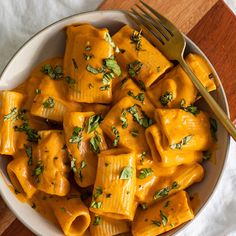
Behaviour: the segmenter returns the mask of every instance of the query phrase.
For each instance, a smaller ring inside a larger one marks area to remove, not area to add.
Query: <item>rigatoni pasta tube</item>
[[[51,206],[58,221],[63,231],[66,236],[72,236],[83,235],[88,228],[91,220],[90,215],[88,209],[81,200],[80,197],[75,197],[70,195],[66,197],[53,197],[50,201],[50,206]]]
[[[100,116],[96,115],[92,112],[70,112],[65,115],[63,124],[65,133],[67,147],[70,154],[71,164],[72,169],[74,172],[74,176],[77,184],[82,187],[87,187],[94,184],[96,174],[97,164],[97,154],[101,151],[107,149],[107,146],[103,134],[102,130],[99,128]]]
[[[156,48],[144,38],[141,34],[138,36],[139,32],[138,32],[126,25],[119,30],[112,38],[115,44],[119,45],[120,49],[126,49],[117,54],[117,60],[123,69],[131,67],[133,63],[138,62],[142,64],[140,72],[133,76],[137,81],[141,80],[147,88],[152,84],[167,70],[172,66],[172,63]],[[136,37],[141,37],[137,42],[131,40]]]
[[[133,236],[155,236],[161,234],[170,230],[194,218],[194,215],[190,205],[188,194],[185,191],[181,191],[173,195],[166,199],[153,205],[149,208],[147,210],[138,212],[132,224],[132,230]]]
[[[24,95],[20,93],[9,91],[2,91],[0,95],[1,100],[0,119],[0,154],[11,155],[15,153],[17,147],[16,146],[16,134],[14,131],[14,126],[18,124],[17,117],[18,113],[22,106],[24,98]]]
[[[164,167],[170,167],[177,166],[183,164],[190,164],[201,161],[202,159],[202,152],[198,151],[187,150],[175,149],[174,150],[169,147],[165,137],[161,132],[161,131],[158,124],[155,124],[146,129],[145,133],[147,142],[151,151],[153,160],[158,164],[163,166]]]
[[[64,196],[68,194],[70,190],[70,183],[68,179],[67,180],[69,169],[69,161],[67,153],[65,149],[65,140],[63,131],[55,130],[48,130],[46,131],[40,131],[39,134],[41,138],[39,142],[33,158],[34,163],[34,167],[32,175],[34,176],[36,186],[40,190],[46,193],[60,196]]]
[[[194,115],[181,109],[155,109],[155,118],[157,122],[159,122],[161,129],[163,133],[167,138],[168,142],[168,146],[172,149],[178,149],[196,151],[205,151],[211,148],[213,144],[213,139],[211,131],[210,119],[207,113],[202,111],[198,114]]]
[[[96,214],[101,215],[115,219],[127,219],[132,220],[134,211],[133,207],[134,203],[135,188],[136,176],[136,167],[135,165],[136,161],[135,154],[126,149],[112,149],[99,153],[97,173],[94,187],[92,203],[89,210]]]
[[[85,25],[71,26],[67,27],[67,37],[65,54],[64,59],[64,73],[67,78],[74,82],[73,85],[68,87],[68,98],[73,101],[89,103],[110,103],[112,99],[112,80],[105,80],[104,73],[104,60],[113,56],[113,48],[107,40],[108,34],[108,30],[104,28],[102,29],[98,29],[90,25],[84,24]]]
[[[30,160],[27,156],[24,149],[16,153],[16,155],[14,155],[14,159],[7,165],[7,172],[12,183],[15,189],[15,191],[20,192],[26,198],[30,198],[34,195],[37,190],[33,184],[33,180],[31,175],[30,166]]]

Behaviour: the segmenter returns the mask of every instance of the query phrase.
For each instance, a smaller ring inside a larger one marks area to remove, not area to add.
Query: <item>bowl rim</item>
[[[53,22],[35,33],[35,34],[25,41],[10,58],[0,74],[0,82],[6,71],[8,67],[14,59],[24,48],[27,45],[35,38],[40,34],[52,27],[60,23],[69,19],[77,16],[96,13],[100,12],[104,12],[105,14],[114,13],[123,13],[124,15],[125,10],[93,10],[89,11],[85,11],[78,13],[73,14]],[[175,232],[171,235],[176,235],[184,232],[189,225],[204,211],[215,194],[218,187],[221,181],[226,168],[226,165],[229,158],[229,152],[231,143],[230,140],[230,136],[227,132],[227,144],[225,156],[223,164],[219,175],[211,192],[206,200],[196,214],[193,220],[189,221],[182,226]],[[189,43],[195,47],[204,57],[206,59],[217,78],[217,82],[221,90],[223,101],[225,104],[225,108],[227,116],[230,117],[229,107],[225,91],[219,76],[210,61],[202,50],[186,35],[182,33],[185,39],[187,44]],[[21,217],[20,213],[15,210],[13,204],[12,206],[0,187],[0,195],[9,209],[13,212],[16,218],[30,230],[37,235],[43,235],[35,229],[26,221]]]

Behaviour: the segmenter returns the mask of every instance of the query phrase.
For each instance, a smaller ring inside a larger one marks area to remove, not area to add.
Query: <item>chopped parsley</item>
[[[88,54],[84,53],[83,56],[86,61],[87,61],[93,58],[95,56],[92,54]]]
[[[87,51],[91,51],[91,46],[89,45],[87,45],[84,50]]]
[[[76,158],[75,158],[70,155],[72,157],[71,160],[71,168],[75,174],[77,172],[76,163]]]
[[[130,132],[133,137],[137,137],[139,135],[139,131],[136,129],[132,129]]]
[[[35,94],[38,94],[36,95],[41,94],[41,89],[35,89]]]
[[[192,105],[192,104],[188,106],[185,107],[184,104],[185,104],[185,100],[183,99],[181,99],[180,106],[181,109],[187,112],[189,112],[196,116],[197,115],[201,112],[200,111],[197,106]]]
[[[135,44],[136,45],[136,49],[137,51],[141,50],[142,45],[141,44],[142,34],[142,30],[139,31],[139,32],[135,30],[134,29],[133,33],[130,38],[131,42],[131,44]]]
[[[176,182],[177,181],[173,182],[171,186],[168,186],[160,190],[159,190],[156,192],[155,193],[153,197],[154,200],[156,200],[160,198],[163,198],[167,196],[171,190],[176,189],[177,189],[181,186]]]
[[[146,87],[143,81],[142,80],[139,80],[137,81],[139,88],[143,91],[147,90],[146,89]]]
[[[97,74],[102,72],[101,71],[93,67],[89,64],[88,64],[86,68],[87,70],[88,71],[93,74]]]
[[[96,153],[100,153],[100,148],[101,138],[98,132],[95,131],[95,135],[90,139],[90,147],[92,151]]]
[[[131,178],[132,178],[133,172],[133,168],[131,166],[128,166],[124,167],[124,168],[120,173],[120,177],[118,178],[122,179],[127,180]]]
[[[65,213],[66,211],[67,210],[63,207],[61,207],[60,210]]]
[[[124,109],[121,114],[120,120],[122,124],[122,128],[124,129],[128,127],[128,124],[126,116],[126,112]]]
[[[101,217],[99,216],[95,216],[94,218],[93,225],[97,226],[98,225],[99,225],[101,221]]]
[[[185,145],[192,139],[192,135],[189,135],[185,137],[178,143],[171,144],[170,147],[172,149],[181,149],[183,145]]]
[[[112,126],[112,131],[115,136],[115,138],[113,142],[113,146],[116,147],[117,147],[120,139],[120,136],[119,132],[115,126]]]
[[[114,47],[115,52],[118,53],[119,53],[120,50],[119,49],[115,44],[112,39],[109,33],[107,32],[105,36],[105,41],[109,43],[110,44],[113,49]]]
[[[31,142],[37,142],[40,137],[39,138],[38,132],[34,129],[31,128],[28,122],[24,122],[23,124],[19,126],[15,126],[14,129],[16,131],[21,132],[25,132],[27,136],[27,140]]]
[[[142,170],[141,168],[138,178],[140,179],[144,179],[149,176],[153,174],[153,170],[150,168],[143,168]]]
[[[17,116],[17,108],[15,107],[11,109],[10,113],[9,113],[6,115],[4,115],[3,120],[4,121],[6,121],[10,119],[16,120]]]
[[[130,78],[126,77],[120,81],[120,88],[124,87],[123,86],[129,79]]]
[[[160,214],[163,226],[167,226],[166,225],[168,221],[168,219],[166,215],[160,210]]]
[[[167,91],[162,95],[161,95],[159,99],[160,103],[164,106],[168,106],[167,105],[171,100],[172,102],[173,97],[173,93],[168,91]]]
[[[77,82],[69,76],[67,76],[66,75],[65,80],[69,85],[73,85]]]
[[[42,162],[40,161],[39,161],[36,166],[34,170],[33,171],[33,175],[31,176],[35,176],[37,181],[39,182],[39,176],[43,173],[44,169],[44,166]]]
[[[147,153],[148,152],[144,151],[141,153],[141,161],[140,159],[141,165],[144,161],[145,156],[146,158]]]
[[[101,91],[105,91],[110,89],[110,85],[103,85],[105,86],[101,86],[100,89]]]
[[[141,102],[144,102],[145,97],[144,93],[139,93],[136,95],[135,96],[133,92],[129,90],[127,93],[128,95]]]
[[[95,200],[101,195],[102,195],[103,191],[101,187],[96,187],[95,190],[95,192],[93,196]]]
[[[75,126],[73,130],[73,132],[71,138],[69,139],[69,143],[77,143],[78,147],[79,147],[83,137],[82,136],[83,128],[76,126]]]
[[[127,63],[128,74],[129,74],[131,78],[135,78],[137,76],[141,69],[143,65],[140,61],[137,60],[132,63],[128,64]]]
[[[103,192],[102,188],[101,187],[97,187],[96,186],[95,191],[93,195],[93,200],[91,204],[91,208],[101,208],[102,204],[102,202],[97,202],[96,200]]]
[[[102,204],[102,202],[100,202],[92,201],[91,206],[91,208],[97,208],[95,209],[101,208]]]
[[[121,74],[121,70],[120,67],[117,63],[117,62],[114,57],[112,57],[104,59],[104,64],[106,67],[107,68],[117,75],[118,76],[122,75]]]
[[[159,227],[161,226],[161,222],[157,220],[150,220],[153,222],[151,223]]]
[[[72,62],[75,69],[78,69],[78,66],[76,60],[73,58],[72,57]]]
[[[167,208],[169,206],[170,202],[169,200],[165,203],[164,208]]]
[[[85,160],[81,161],[80,166],[78,170],[78,175],[81,182],[83,181],[83,178],[82,171],[87,165],[85,161],[83,161]]]
[[[217,140],[217,136],[216,135],[218,128],[217,121],[213,118],[209,118],[210,126],[211,136],[216,140]]]
[[[28,146],[24,144],[25,150],[25,152],[29,159],[28,162],[28,166],[32,166],[33,162],[32,164],[32,157],[33,159],[32,154],[32,146]]]
[[[88,121],[88,131],[86,132],[90,133],[96,130],[100,123],[101,123],[102,119],[103,118],[99,115],[94,115],[90,116],[90,117]]]
[[[147,115],[146,115],[144,111],[141,111],[142,115],[142,116],[139,115],[138,108],[139,108],[141,107],[136,104],[134,105],[133,106],[128,108],[127,111],[133,116],[133,120],[135,121],[141,126],[145,128],[147,128],[151,125],[153,124],[152,118],[151,120]]]
[[[55,104],[55,102],[53,98],[52,97],[48,97],[48,99],[43,102],[44,109],[45,108],[54,108]]]
[[[51,79],[56,80],[58,80],[62,78],[63,76],[63,71],[62,66],[57,65],[53,68],[50,64],[47,64],[43,66],[41,70],[44,74],[48,75]]]

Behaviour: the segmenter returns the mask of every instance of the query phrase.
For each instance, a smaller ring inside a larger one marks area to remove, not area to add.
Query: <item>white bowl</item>
[[[110,11],[96,11],[74,15],[59,21],[47,27],[38,33],[25,43],[12,58],[4,70],[0,78],[0,90],[12,89],[24,81],[28,76],[31,70],[41,61],[54,56],[63,55],[65,44],[65,33],[63,29],[68,25],[78,23],[88,22],[98,27],[106,27],[110,30],[111,34],[115,33],[123,24],[129,24],[134,27],[133,23],[127,18],[125,14],[120,11]],[[6,170],[7,161],[6,158],[0,158],[0,192],[2,197],[8,206],[22,223],[37,235],[47,235],[54,236],[63,235],[62,231],[40,215],[27,204],[20,202],[10,190],[8,186],[10,183]],[[197,211],[197,215],[210,200],[213,192],[222,173],[227,154],[229,147],[229,136],[223,127],[218,122],[218,144],[216,152],[216,163],[210,162],[203,163],[207,174],[202,182],[189,188],[190,193],[198,193],[201,203],[198,207]],[[215,72],[218,85],[217,91],[213,93],[219,104],[229,116],[229,110],[224,90],[217,74]],[[195,52],[201,55],[207,59],[203,52],[189,39],[185,37],[187,41],[187,52]],[[180,233],[184,228],[192,222],[190,222],[177,228],[174,232]],[[210,111],[206,104],[202,102],[201,106],[206,110]],[[212,66],[213,71],[215,71]]]

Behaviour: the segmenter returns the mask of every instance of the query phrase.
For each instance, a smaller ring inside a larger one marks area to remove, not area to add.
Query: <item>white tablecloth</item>
[[[80,12],[96,9],[103,0],[20,0],[0,0],[0,72],[17,49],[29,38],[38,31],[53,22],[67,16]],[[231,236],[236,235],[236,151],[236,144],[232,139],[228,160],[225,171],[218,186],[206,208],[202,212],[186,229],[182,235],[191,236],[210,236],[227,235]],[[225,0],[232,10],[236,13],[236,0]]]

